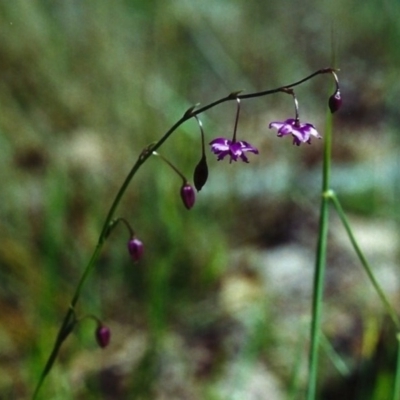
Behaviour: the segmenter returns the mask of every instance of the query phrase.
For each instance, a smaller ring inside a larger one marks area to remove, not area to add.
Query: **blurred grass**
[[[27,398],[48,354],[59,323],[78,278],[96,242],[103,219],[115,193],[142,148],[159,137],[191,104],[208,102],[235,90],[260,90],[291,82],[330,63],[332,32],[337,46],[344,105],[336,119],[334,183],[342,190],[345,208],[368,218],[398,218],[398,152],[399,51],[398,3],[390,1],[306,1],[299,5],[288,2],[190,1],[75,1],[15,0],[0,2],[0,173],[2,185],[0,206],[2,239],[0,243],[0,392],[4,398]],[[92,322],[84,321],[66,345],[43,393],[49,398],[125,398],[161,398],[164,392],[172,398],[234,398],[225,385],[237,362],[240,376],[242,361],[253,368],[258,360],[271,368],[282,386],[290,381],[287,359],[270,361],[276,343],[282,344],[278,315],[288,307],[272,311],[274,297],[260,297],[261,307],[237,320],[220,304],[220,292],[231,284],[232,272],[252,290],[257,287],[258,276],[248,279],[249,255],[234,264],[232,254],[244,247],[261,248],[297,240],[312,217],[319,186],[320,144],[296,149],[267,130],[269,121],[288,117],[293,107],[285,95],[244,102],[238,134],[260,147],[261,157],[251,159],[251,165],[223,165],[209,155],[210,179],[197,198],[196,208],[187,213],[179,197],[180,180],[158,160],[150,160],[134,181],[118,213],[129,220],[147,248],[143,262],[133,266],[126,252],[127,235],[121,227],[113,233],[79,306],[79,314],[95,313],[114,326],[112,348],[101,354],[95,347]],[[190,178],[201,153],[198,127],[191,121],[179,129],[160,151]],[[329,83],[319,78],[298,90],[301,116],[321,128]],[[228,103],[202,116],[207,139],[232,133],[234,107]],[[138,332],[146,335],[145,350],[140,360],[110,365],[110,359],[136,339]],[[75,369],[84,377],[74,387],[69,376]],[[81,352],[87,357],[80,363],[76,359]],[[377,392],[386,384],[383,374]],[[244,371],[244,388],[250,379]],[[243,304],[251,308],[246,296]],[[174,351],[185,357],[173,357]]]

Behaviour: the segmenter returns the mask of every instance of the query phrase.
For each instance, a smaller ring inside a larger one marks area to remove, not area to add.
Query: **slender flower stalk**
[[[110,234],[112,229],[114,229],[114,227],[116,227],[119,222],[122,222],[128,231],[130,237],[134,237],[135,235],[134,231],[129,223],[125,218],[120,217],[115,219],[110,223],[110,228],[108,234]]]
[[[178,168],[177,168],[167,159],[159,153],[155,151],[153,151],[153,155],[154,155],[160,158],[167,164],[181,177],[184,182],[186,182],[186,179],[184,175],[180,172]]]
[[[322,186],[322,195],[320,207],[320,213],[319,228],[313,289],[312,313],[311,326],[311,339],[309,361],[309,372],[307,396],[307,400],[315,400],[317,386],[318,364],[318,359],[321,333],[320,330],[322,313],[324,281],[326,265],[327,243],[329,216],[329,194],[331,167],[332,128],[332,115],[328,114],[327,118],[324,144],[323,163]]]
[[[236,99],[237,103],[237,110],[235,118],[235,122],[233,136],[232,141],[233,143],[236,142],[236,137],[238,124],[240,112],[240,99],[238,98]]]
[[[170,161],[160,154],[154,151],[153,150],[153,155],[160,157],[163,161],[169,165],[182,179],[183,181],[180,192],[181,198],[183,202],[184,205],[188,210],[192,208],[195,202],[195,193],[192,187],[188,182],[184,175],[173,165]]]
[[[67,309],[48,359],[40,376],[32,397],[33,400],[37,399],[42,386],[48,374],[53,366],[62,345],[72,331],[75,325],[75,315],[74,310],[79,300],[82,291],[90,275],[94,269],[110,230],[111,225],[117,209],[130,183],[135,175],[152,154],[159,149],[170,136],[185,122],[220,104],[230,101],[235,101],[256,98],[265,96],[280,92],[285,88],[292,88],[300,85],[319,75],[331,73],[335,70],[332,68],[324,68],[318,70],[302,79],[293,83],[269,90],[245,94],[240,94],[240,92],[235,92],[228,95],[199,108],[197,105],[189,107],[180,118],[168,129],[160,139],[143,150],[125,178],[114,199],[105,218],[96,246],[81,276],[73,294],[70,304]],[[251,150],[244,148],[242,152]]]
[[[291,88],[283,88],[282,91],[283,92],[288,94],[292,96],[294,104],[295,112],[295,121],[299,121],[299,106],[297,98],[295,94],[295,91]]]
[[[329,216],[329,205],[330,185],[331,163],[332,141],[332,114],[327,114],[326,129],[324,144],[322,182],[322,195],[320,207],[320,212],[319,231],[317,247],[317,253],[314,277],[312,309],[311,330],[311,338],[309,360],[309,372],[307,394],[307,400],[315,400],[317,388],[318,360],[321,332],[320,333],[323,301],[324,281],[326,265],[327,243]],[[332,69],[331,72],[336,79],[336,83],[338,88],[338,81],[336,75]]]

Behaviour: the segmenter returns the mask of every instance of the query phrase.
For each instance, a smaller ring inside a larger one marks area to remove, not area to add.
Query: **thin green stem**
[[[320,329],[322,312],[324,281],[326,265],[327,242],[329,219],[329,198],[326,196],[329,191],[330,182],[331,160],[332,134],[332,115],[328,114],[325,133],[324,148],[322,186],[322,196],[320,208],[319,233],[318,238],[316,262],[314,279],[312,309],[311,330],[311,339],[309,361],[309,374],[308,383],[307,400],[314,400],[316,395],[318,368],[318,362],[320,339]]]
[[[182,179],[184,184],[188,181],[187,180],[186,178],[171,162],[159,153],[155,151],[153,151],[153,155],[158,157],[171,167],[171,169],[175,171],[181,178]]]
[[[109,226],[109,230],[107,232],[107,237],[111,232],[111,230],[115,227],[116,227],[119,222],[122,222],[128,231],[129,233],[129,237],[132,238],[133,238],[135,234],[134,231],[127,220],[124,218],[121,217],[114,219],[110,222]]]
[[[201,120],[196,116],[198,115],[194,115],[194,117],[196,120],[198,124],[200,130],[201,136],[202,155],[202,157],[205,157],[205,142],[203,126]]]
[[[356,240],[351,228],[348,220],[345,214],[338,198],[334,192],[330,190],[329,196],[335,208],[348,235],[350,241],[368,277],[382,302],[384,306],[386,311],[392,320],[397,330],[400,331],[400,320],[397,314],[391,305],[384,292],[374,275],[374,274],[370,265],[359,246]]]
[[[75,292],[58,333],[51,353],[45,365],[35,389],[32,399],[36,399],[46,377],[50,371],[55,361],[61,346],[68,336],[72,331],[76,321],[75,318],[75,307],[80,295],[81,290],[85,281],[94,267],[100,253],[103,244],[99,242],[76,288]]]
[[[45,379],[52,367],[58,354],[62,344],[71,332],[70,326],[74,313],[75,307],[79,299],[83,287],[94,267],[99,256],[107,234],[109,225],[111,222],[116,209],[126,190],[131,180],[144,161],[150,156],[151,152],[148,152],[139,158],[125,179],[114,200],[107,215],[100,234],[97,245],[90,260],[81,276],[72,298],[71,302],[59,331],[52,350],[39,379],[38,383],[33,394],[32,399],[35,400],[37,397]]]
[[[323,68],[298,81],[295,82],[288,85],[284,85],[274,89],[258,92],[240,95],[240,91],[232,93],[225,97],[215,101],[211,103],[196,110],[192,107],[188,110],[187,114],[184,115],[183,120],[178,126],[185,121],[196,115],[198,115],[218,105],[228,101],[248,99],[260,97],[277,93],[282,91],[282,89],[296,87],[318,75],[327,73],[331,74],[336,69],[330,68]],[[153,149],[156,150],[156,148]]]
[[[332,345],[327,337],[322,333],[321,334],[321,346],[322,348],[328,356],[334,366],[339,373],[344,377],[349,376],[350,374],[350,369],[345,362],[336,351]]]
[[[240,100],[241,99],[237,98],[237,110],[235,119],[235,123],[234,128],[232,142],[236,142],[236,136],[238,124],[240,112]]]
[[[36,399],[46,377],[50,371],[60,350],[62,344],[74,328],[75,321],[75,314],[74,310],[80,296],[82,290],[90,274],[93,270],[109,231],[109,227],[112,222],[117,208],[131,181],[140,168],[146,161],[171,135],[175,131],[186,121],[222,103],[229,101],[261,97],[279,92],[284,88],[289,88],[297,86],[321,74],[331,73],[335,70],[331,68],[325,68],[317,71],[302,79],[291,84],[279,87],[275,89],[252,93],[244,95],[239,95],[240,92],[232,93],[203,107],[196,109],[196,106],[190,107],[178,121],[156,142],[143,151],[124,180],[113,201],[103,224],[96,247],[87,265],[84,270],[73,295],[70,305],[67,311],[48,360],[42,372],[32,398]]]
[[[148,155],[147,152],[144,156],[139,158],[124,181],[115,198],[106,217],[97,245],[90,259],[90,260],[82,274],[74,293],[69,307],[67,311],[55,341],[53,348],[42,372],[32,398],[34,400],[36,399],[47,375],[50,371],[60,350],[62,344],[66,339],[73,329],[69,327],[74,316],[75,307],[78,301],[83,287],[94,267],[99,256],[107,234],[109,225],[114,215],[115,211],[127,188],[131,180],[139,168],[151,153],[150,151]]]

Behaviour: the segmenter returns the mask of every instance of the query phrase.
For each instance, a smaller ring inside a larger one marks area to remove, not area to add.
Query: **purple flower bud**
[[[195,168],[194,173],[193,180],[194,178],[194,185],[198,192],[199,191],[200,191],[206,182],[208,177],[208,168],[206,160],[206,157],[203,155],[201,159]]]
[[[193,188],[189,183],[185,183],[181,188],[180,194],[183,202],[185,206],[188,210],[192,208],[195,202],[195,192]]]
[[[332,113],[333,113],[339,110],[342,104],[342,100],[340,91],[341,90],[337,89],[334,94],[330,96],[329,101],[329,108],[331,112]]]
[[[98,326],[95,333],[96,339],[97,342],[100,347],[103,348],[107,347],[110,341],[111,332],[109,328],[103,325],[98,325]]]
[[[144,248],[143,243],[138,239],[134,237],[132,237],[129,241],[127,245],[128,246],[128,250],[131,256],[134,261],[139,261],[142,256]]]

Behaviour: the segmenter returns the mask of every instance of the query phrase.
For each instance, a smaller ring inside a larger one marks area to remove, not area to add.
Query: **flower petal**
[[[284,136],[293,133],[294,129],[292,125],[288,124],[284,124],[278,131],[278,136]]]
[[[225,138],[217,138],[213,140],[208,144],[212,145],[217,144],[225,145],[229,145],[231,142],[231,141]]]
[[[212,151],[217,154],[222,151],[229,151],[231,143],[231,141],[227,139],[222,138],[218,138],[210,142],[211,148]]]
[[[274,128],[278,130],[284,125],[286,124],[284,122],[280,122],[276,121],[277,122],[271,122],[269,125],[269,129]]]
[[[292,133],[293,137],[295,137],[299,143],[304,142],[308,140],[308,136],[306,140],[305,137],[306,135],[299,129],[293,129],[291,133]]]
[[[241,142],[237,142],[240,144],[242,152],[251,152],[255,154],[257,154],[259,153],[258,149],[253,146],[249,143],[245,141],[239,141]]]
[[[216,155],[218,155],[217,161],[219,161],[223,159],[228,155],[230,155],[230,153],[229,148],[228,150],[219,152],[220,153],[215,152]]]
[[[241,153],[240,157],[243,162],[248,163],[249,163],[248,159],[244,153]]]
[[[313,136],[317,138],[321,138],[321,137],[315,128],[312,124],[306,123],[302,128],[303,132],[307,132],[309,136]]]

